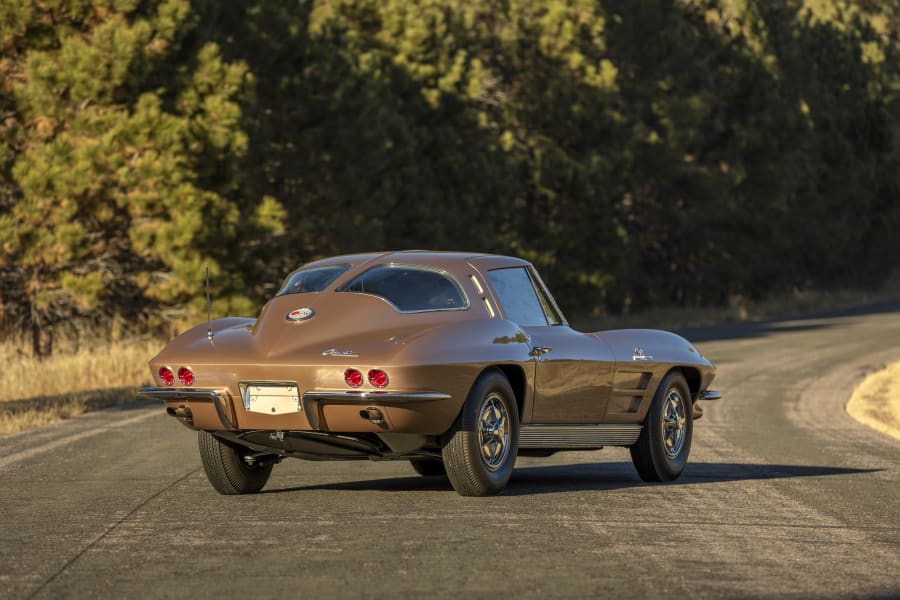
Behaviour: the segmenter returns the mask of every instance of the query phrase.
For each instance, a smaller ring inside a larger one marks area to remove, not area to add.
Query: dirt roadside
[[[858,421],[876,430],[900,440],[900,361],[886,366],[870,375],[858,385],[847,404],[846,408],[849,415]]]

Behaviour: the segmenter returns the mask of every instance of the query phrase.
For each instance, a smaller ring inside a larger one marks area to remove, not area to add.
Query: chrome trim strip
[[[629,446],[636,443],[643,427],[637,424],[560,425],[525,425],[520,426],[519,441],[519,448],[595,448],[603,446]]]
[[[717,391],[710,390],[706,390],[699,395],[699,400],[720,400],[723,396],[721,392]]]
[[[138,391],[138,395],[145,398],[166,401],[175,401],[179,400],[200,401],[214,402],[216,397],[220,393],[215,390],[172,388],[144,388]]]
[[[382,393],[366,391],[359,392],[341,391],[308,391],[303,394],[303,400],[318,401],[335,404],[400,404],[446,400],[450,399],[451,395],[433,392],[386,392]]]

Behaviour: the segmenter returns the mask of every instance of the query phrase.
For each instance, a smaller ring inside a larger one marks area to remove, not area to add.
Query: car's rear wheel
[[[253,465],[248,464],[244,457],[250,452],[244,448],[228,444],[205,431],[200,431],[198,437],[200,454],[203,467],[209,481],[213,488],[220,493],[226,495],[246,494],[259,492],[264,486],[268,480],[273,467],[273,463],[263,464],[257,463]]]
[[[506,486],[513,470],[517,454],[519,427],[518,412],[514,394],[507,378],[497,371],[488,371],[479,377],[471,389],[461,412],[449,433],[442,450],[443,463],[450,481],[456,491],[463,496],[486,496],[498,493]]]
[[[443,463],[439,459],[420,458],[416,458],[409,461],[412,467],[419,475],[427,477],[442,476],[446,476],[447,473]]]
[[[648,482],[672,481],[678,478],[686,466],[691,445],[693,424],[690,393],[686,380],[680,372],[672,371],[664,378],[657,389],[644,423],[638,442],[630,448],[633,463],[641,479]]]

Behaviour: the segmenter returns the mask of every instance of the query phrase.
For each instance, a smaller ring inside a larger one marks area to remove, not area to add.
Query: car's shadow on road
[[[505,494],[522,495],[594,490],[608,490],[656,485],[692,485],[741,481],[830,476],[874,472],[878,469],[860,469],[817,466],[730,463],[690,463],[677,481],[664,484],[647,483],[640,480],[630,462],[596,463],[581,463],[569,465],[529,467],[515,470]]]
[[[728,482],[842,475],[877,472],[881,469],[861,469],[819,466],[726,463],[690,463],[678,481],[665,484],[649,484],[640,480],[630,462],[605,462],[523,467],[516,469],[502,495],[512,496],[570,492],[575,491],[610,490],[657,485],[686,485],[720,483]],[[446,477],[422,477],[410,476],[291,487],[278,489],[267,489],[260,493],[279,493],[318,490],[377,491],[389,492],[448,491],[453,489]]]

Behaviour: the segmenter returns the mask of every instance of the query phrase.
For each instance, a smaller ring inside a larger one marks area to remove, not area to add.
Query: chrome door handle
[[[529,356],[534,357],[539,357],[544,354],[548,353],[552,351],[552,347],[534,347],[529,351]]]

